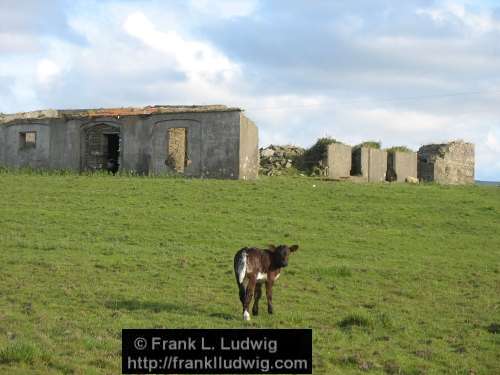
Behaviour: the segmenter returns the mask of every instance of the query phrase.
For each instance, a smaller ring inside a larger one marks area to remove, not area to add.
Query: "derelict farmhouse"
[[[216,105],[212,106],[153,106],[141,108],[128,108],[81,110],[47,110],[0,116],[0,165],[15,168],[25,167],[45,169],[62,169],[78,171],[115,170],[131,171],[140,174],[165,174],[174,172],[193,177],[255,179],[258,173],[258,129],[238,108]]]

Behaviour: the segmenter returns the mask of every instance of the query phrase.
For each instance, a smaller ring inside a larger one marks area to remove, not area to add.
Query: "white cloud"
[[[467,1],[463,3],[453,1],[446,1],[443,5],[435,7],[418,9],[416,14],[426,15],[439,24],[443,24],[452,23],[458,21],[465,25],[469,31],[476,33],[483,33],[500,30],[500,23],[495,19],[491,10],[486,8],[474,9],[475,10],[470,9],[478,3]]]
[[[191,79],[198,82],[201,82],[209,80],[213,81],[230,80],[239,74],[239,67],[210,45],[208,43],[194,40],[189,40],[178,34],[175,30],[161,31],[142,13],[136,12],[128,16],[124,23],[124,28],[128,34],[137,38],[150,48],[160,51],[170,57],[174,57],[178,69],[183,72]]]
[[[492,150],[490,151],[500,154],[500,129],[493,129],[488,132],[486,142],[486,146]]]
[[[479,179],[500,181],[500,157],[499,159],[500,151],[500,123],[495,127],[490,129],[483,139],[478,139],[476,143],[476,165],[479,170],[477,174]]]
[[[37,78],[38,82],[42,85],[49,86],[61,73],[61,67],[56,63],[49,59],[45,58],[38,61],[37,66]]]

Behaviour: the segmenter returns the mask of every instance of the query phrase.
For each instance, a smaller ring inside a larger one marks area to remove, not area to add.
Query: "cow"
[[[266,284],[266,295],[269,315],[273,313],[272,296],[272,291],[273,285],[280,275],[282,269],[288,265],[288,259],[290,254],[298,250],[298,245],[289,246],[283,245],[275,246],[270,244],[269,249],[250,248],[246,247],[241,249],[235,254],[234,261],[234,269],[239,292],[239,296],[243,309],[243,320],[250,320],[249,307],[255,291],[255,298],[252,310],[254,316],[258,315],[258,303],[262,293],[262,284]]]

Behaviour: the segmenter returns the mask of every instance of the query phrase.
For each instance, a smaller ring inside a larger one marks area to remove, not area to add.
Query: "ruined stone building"
[[[454,141],[446,144],[434,144],[422,146],[418,152],[391,150],[386,151],[368,147],[352,147],[339,143],[335,143],[328,146],[327,160],[328,170],[328,177],[337,180],[348,180],[366,182],[380,182],[384,181],[397,182],[403,182],[416,179],[426,182],[434,182],[442,184],[471,184],[475,182],[474,175],[475,162],[474,145],[460,141]]]
[[[351,176],[359,176],[369,182],[382,182],[386,180],[387,162],[387,152],[382,150],[369,147],[355,147],[352,152],[352,163]]]
[[[473,184],[475,180],[475,165],[474,146],[472,143],[468,143],[461,141],[455,141],[445,144],[434,144],[422,146],[418,152],[418,176],[421,181],[432,181],[443,184]]]
[[[327,158],[328,172],[328,177],[334,179],[348,180],[363,182],[382,182],[386,180],[388,171],[388,155],[387,151],[364,146],[353,147],[339,143],[333,143],[328,146]],[[415,171],[416,169],[416,157],[415,159]]]
[[[152,106],[141,108],[92,109],[86,110],[48,110],[6,115],[0,113],[0,165],[13,168],[27,167],[41,169],[61,169],[79,171],[116,170],[131,171],[140,174],[181,174],[194,177],[253,179],[257,177],[259,167],[258,142],[258,128],[243,113],[241,109],[218,105],[214,106]]]
[[[387,181],[394,182],[404,182],[411,178],[415,179],[418,178],[417,167],[417,155],[415,152],[407,151],[389,151],[387,155]]]

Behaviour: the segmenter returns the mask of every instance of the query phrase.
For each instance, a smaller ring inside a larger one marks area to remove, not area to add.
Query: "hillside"
[[[374,373],[500,373],[500,313],[500,189],[492,186],[453,187],[449,186],[334,183],[311,178],[263,177],[255,182],[211,180],[97,176],[53,176],[1,173],[0,215],[0,372],[9,374],[42,373],[120,373],[121,328],[284,327],[313,328],[315,374],[352,373],[367,371]],[[265,246],[270,243],[300,244],[274,290],[275,315],[269,317],[264,310],[248,324],[243,323],[232,269],[234,252],[245,245]]]

